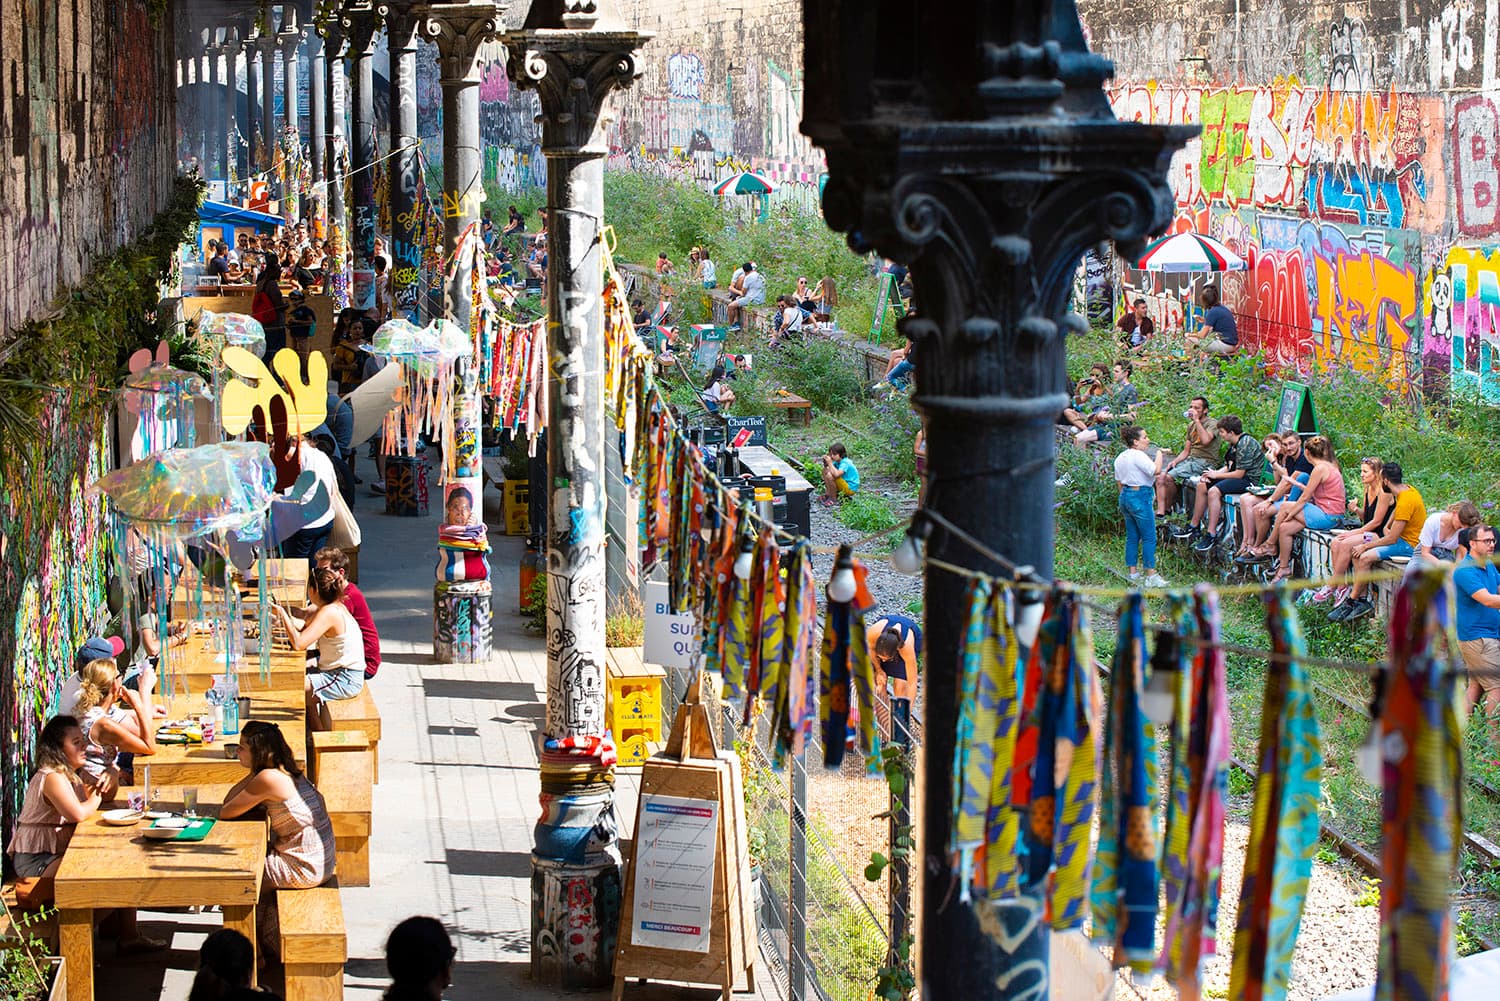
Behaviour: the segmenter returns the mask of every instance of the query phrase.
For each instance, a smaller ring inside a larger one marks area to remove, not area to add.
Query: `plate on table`
[[[169,815],[157,820],[152,829],[162,829],[181,830],[189,826],[191,822],[188,818]]]
[[[166,828],[154,826],[145,829],[142,833],[149,839],[161,841],[172,840],[181,835],[181,830],[174,828]]]
[[[172,813],[168,811],[153,810],[144,813],[144,818],[152,820],[159,820],[172,817]]]
[[[112,826],[130,826],[136,824],[143,818],[144,814],[140,811],[122,808],[102,812],[100,816],[102,823]]]

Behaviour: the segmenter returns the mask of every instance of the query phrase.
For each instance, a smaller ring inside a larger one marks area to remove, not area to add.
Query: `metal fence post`
[[[790,904],[788,920],[789,958],[788,964],[789,996],[792,1001],[806,1001],[806,989],[807,925],[806,921],[807,891],[806,877],[807,865],[806,811],[807,801],[806,751],[793,757],[791,785],[790,833],[791,863],[789,867],[790,891]]]
[[[907,852],[898,852],[898,841],[904,833],[910,834],[910,790],[912,770],[904,752],[900,766],[905,776],[898,791],[891,791],[888,845],[891,860],[888,869],[890,947],[887,958],[887,967],[899,966],[898,952],[902,940],[907,933],[910,902],[909,859]]]

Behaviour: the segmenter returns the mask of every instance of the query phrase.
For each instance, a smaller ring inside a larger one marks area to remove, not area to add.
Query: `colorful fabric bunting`
[[[1319,832],[1318,811],[1322,757],[1312,690],[1301,659],[1305,654],[1305,644],[1291,599],[1285,588],[1265,593],[1273,657],[1269,660],[1261,713],[1260,754],[1233,955],[1229,996],[1244,1001],[1281,1001],[1286,997],[1296,939]]]
[[[821,717],[825,767],[836,770],[842,766],[852,705],[857,705],[858,721],[856,740],[870,773],[878,770],[879,741],[876,729],[873,676],[863,615],[875,605],[866,583],[868,570],[856,559],[853,570],[857,584],[854,599],[848,603],[828,601],[824,628],[820,680]]]
[[[1448,887],[1463,841],[1462,805],[1464,799],[1462,723],[1457,712],[1457,680],[1451,669],[1457,661],[1449,648],[1454,603],[1450,579],[1439,569],[1408,577],[1397,594],[1390,625],[1390,669],[1379,726],[1383,735],[1383,837],[1380,896],[1381,930],[1375,1001],[1447,1001],[1454,933]]]
[[[774,760],[778,768],[784,766],[787,756],[800,756],[811,733],[816,712],[818,682],[811,670],[811,653],[817,613],[817,583],[813,574],[811,548],[807,540],[798,540],[794,545],[786,576],[784,626],[784,639],[779,667],[763,675],[762,694],[769,707],[774,745]]]
[[[1200,965],[1205,958],[1215,954],[1230,749],[1228,698],[1217,595],[1208,585],[1197,586],[1189,619],[1185,601],[1173,600],[1172,620],[1183,637],[1195,636],[1202,644],[1193,644],[1165,635],[1158,647],[1158,664],[1174,659],[1178,676],[1178,699],[1173,719],[1166,842],[1163,858],[1166,921],[1161,965],[1168,981],[1177,988],[1180,1001],[1196,1001],[1200,996]]]
[[[1110,678],[1109,716],[1104,734],[1104,762],[1100,777],[1100,823],[1091,894],[1093,939],[1113,946],[1113,963],[1149,975],[1156,960],[1154,935],[1159,886],[1156,859],[1155,781],[1156,777],[1154,729],[1140,707],[1145,685],[1146,646],[1143,597],[1132,593],[1121,604],[1116,647]]]

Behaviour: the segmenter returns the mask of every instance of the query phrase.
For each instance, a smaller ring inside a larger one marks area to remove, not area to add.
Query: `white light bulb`
[[[858,586],[852,568],[846,566],[836,569],[827,586],[827,594],[830,601],[837,603],[847,603],[854,598]]]
[[[735,561],[733,567],[733,573],[739,580],[749,580],[753,569],[753,551],[749,549],[742,549]]]
[[[1041,600],[1027,603],[1019,603],[1015,623],[1015,633],[1018,643],[1029,650],[1035,643],[1042,618],[1044,607]]]
[[[891,555],[891,563],[894,571],[907,575],[916,575],[921,572],[923,565],[923,556],[917,540],[913,535],[907,533],[901,542]]]
[[[1140,697],[1140,709],[1152,723],[1162,725],[1170,723],[1173,719],[1176,699],[1174,690],[1176,678],[1176,671],[1156,670],[1152,675]]]

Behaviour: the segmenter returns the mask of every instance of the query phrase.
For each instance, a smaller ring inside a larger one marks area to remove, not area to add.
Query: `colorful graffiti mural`
[[[1455,393],[1478,397],[1491,404],[1500,404],[1500,248],[1480,249],[1455,248],[1448,253],[1440,266],[1433,266],[1424,279],[1423,366],[1435,371],[1447,370]]]

